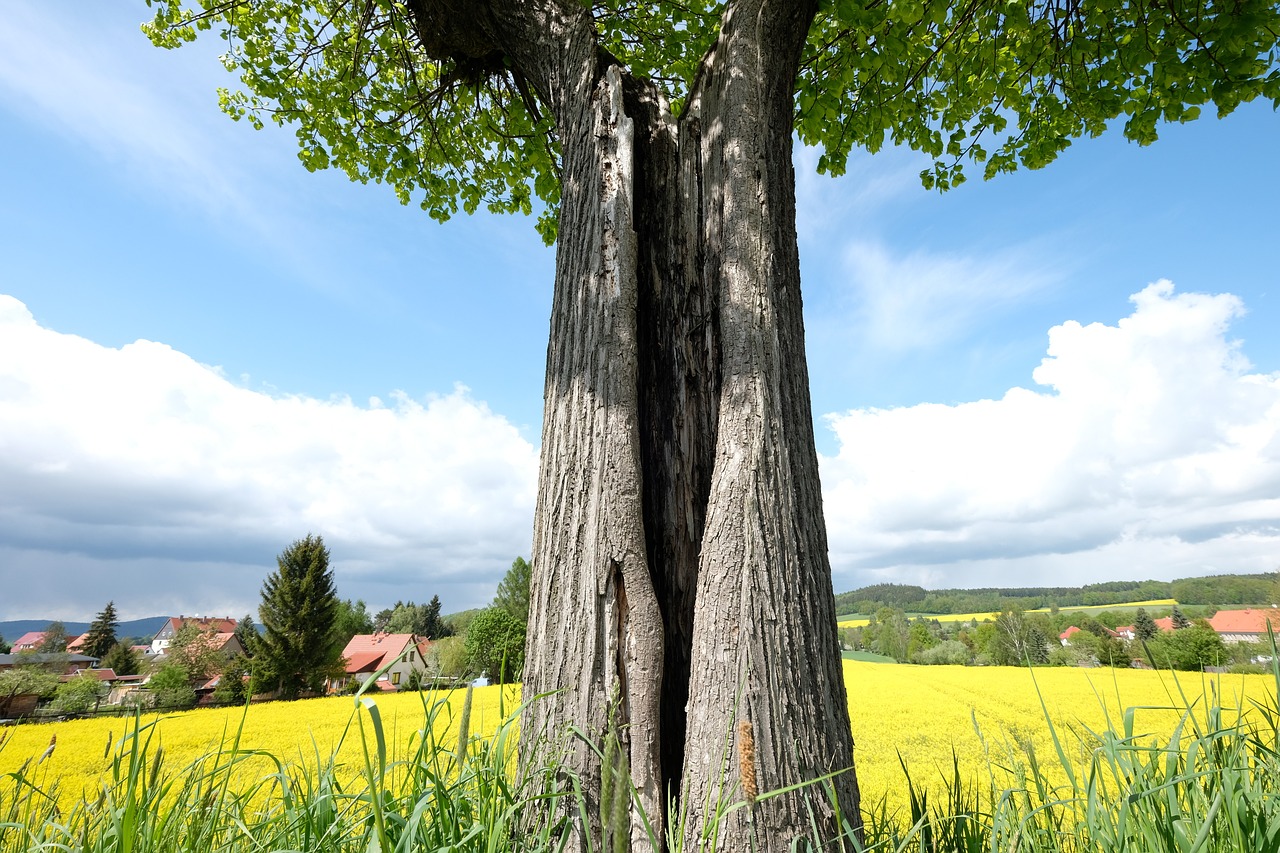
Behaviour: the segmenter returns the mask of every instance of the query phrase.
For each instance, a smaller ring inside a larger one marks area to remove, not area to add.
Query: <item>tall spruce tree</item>
[[[234,632],[248,658],[255,655],[260,635],[250,614],[245,614],[237,624]]]
[[[1154,620],[1144,608],[1138,608],[1135,615],[1133,624],[1136,639],[1140,641],[1147,641],[1158,634],[1159,630]]]
[[[86,637],[82,645],[82,653],[98,659],[104,659],[117,642],[117,630],[119,623],[113,601],[109,601],[91,624]]]
[[[278,568],[264,582],[259,615],[266,632],[258,641],[254,663],[255,688],[276,692],[281,699],[294,699],[304,692],[320,692],[339,662],[341,649],[335,642],[334,626],[338,610],[338,600],[329,563],[329,553],[321,537],[308,534],[305,538],[294,542],[277,557]]]
[[[433,595],[432,599],[423,609],[423,616],[420,635],[432,641],[450,635],[452,632],[450,627],[441,615],[442,605],[438,595]]]

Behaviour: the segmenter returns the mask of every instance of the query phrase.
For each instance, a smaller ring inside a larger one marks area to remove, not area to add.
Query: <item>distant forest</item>
[[[1185,605],[1253,605],[1273,603],[1280,589],[1280,572],[1247,575],[1231,574],[1163,581],[1114,581],[1075,587],[995,588],[929,590],[914,585],[878,584],[835,595],[837,611],[840,616],[875,613],[881,607],[896,608],[908,613],[935,614],[952,614],[1002,611],[1008,609],[1031,610],[1041,608],[1089,607],[1129,602],[1172,598]]]

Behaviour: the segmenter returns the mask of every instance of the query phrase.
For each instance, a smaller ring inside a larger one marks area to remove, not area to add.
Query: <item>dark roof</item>
[[[73,672],[62,676],[60,680],[69,680],[84,675],[88,675],[101,681],[108,682],[114,681],[117,677],[113,669],[108,668],[104,669],[95,669],[83,668],[78,669]]]
[[[0,666],[11,666],[25,664],[57,663],[78,664],[90,665],[97,662],[97,658],[84,655],[69,653],[41,653],[27,652],[19,654],[0,654]]]

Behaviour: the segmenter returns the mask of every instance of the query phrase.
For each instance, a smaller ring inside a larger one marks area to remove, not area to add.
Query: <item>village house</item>
[[[76,672],[82,669],[88,670],[97,664],[99,659],[85,655],[64,653],[42,653],[26,651],[20,654],[0,654],[0,672],[9,669],[19,666],[39,665],[56,670],[61,670],[61,674],[68,674]]]
[[[342,652],[344,677],[330,681],[329,692],[339,692],[350,684],[362,682],[381,669],[390,665],[374,685],[378,690],[391,691],[400,689],[407,684],[412,673],[417,672],[420,678],[431,678],[435,674],[427,657],[431,641],[408,634],[396,634],[377,633],[354,635]]]
[[[37,650],[44,640],[46,631],[32,631],[24,634],[17,638],[13,643],[11,647],[11,653],[16,653],[26,651],[33,651]]]
[[[245,655],[246,651],[238,636],[232,632],[216,632],[202,635],[199,641],[213,651],[221,653],[223,657],[229,658],[239,655]]]
[[[1280,634],[1280,609],[1257,609],[1249,608],[1241,610],[1221,610],[1208,620],[1209,624],[1219,635],[1224,642],[1247,643],[1258,643],[1266,640],[1268,622],[1274,633]]]
[[[1083,629],[1076,626],[1070,626],[1059,635],[1060,644],[1065,647],[1071,645],[1071,638]],[[1124,635],[1120,633],[1122,629],[1112,630],[1104,626],[1103,631],[1109,636],[1113,638],[1119,638]]]
[[[130,693],[142,685],[146,680],[148,676],[142,674],[132,675],[119,675],[109,668],[81,668],[69,672],[59,677],[59,682],[67,682],[82,675],[86,675],[95,678],[107,686],[108,692],[104,697],[101,704],[111,705],[118,704]]]
[[[187,624],[194,624],[202,634],[209,634],[219,637],[234,634],[238,621],[233,618],[187,617],[181,615],[177,617],[170,617],[158,631],[151,641],[149,651],[151,655],[163,656],[179,630]],[[244,654],[243,646],[236,640],[234,648],[227,650],[228,654],[235,653]],[[221,649],[230,641],[223,639],[215,648]]]

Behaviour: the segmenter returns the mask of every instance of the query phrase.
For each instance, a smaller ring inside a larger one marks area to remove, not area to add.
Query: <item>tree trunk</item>
[[[550,694],[530,704],[521,736],[526,758],[544,749],[572,723],[601,745],[613,721],[627,756],[644,813],[659,820],[664,811],[659,766],[659,710],[664,634],[648,565],[642,505],[637,328],[636,236],[632,216],[634,123],[624,113],[620,70],[612,65],[594,91],[581,133],[563,142],[565,179],[548,360],[538,504],[534,533],[529,632],[525,669],[525,694]],[[601,769],[590,744],[574,739],[563,745],[568,765],[580,775],[592,818],[609,813],[611,806],[598,802]]]
[[[727,13],[698,110],[703,128],[704,215],[708,226],[706,275],[714,279],[720,325],[720,387],[714,465],[698,569],[683,790],[696,833],[711,820],[707,807],[732,789],[726,776],[755,775],[761,792],[812,780],[852,766],[853,746],[843,680],[814,438],[803,335],[792,157],[793,84],[813,6],[762,2],[737,4]],[[735,813],[717,829],[728,850],[783,849],[814,812],[825,837],[836,836],[839,817],[858,826],[858,791],[853,773],[834,777],[835,803],[818,786]],[[728,737],[742,721],[752,724],[755,766],[743,766],[738,743]]]
[[[786,850],[816,822],[823,843],[838,836],[841,820],[859,826],[857,785],[851,769],[831,780],[834,801],[820,784],[716,818],[716,806],[741,799],[740,771],[753,776],[762,793],[852,767],[852,743],[839,654],[804,352],[791,154],[794,77],[816,1],[754,0],[730,3],[681,117],[673,118],[651,83],[634,78],[598,48],[587,8],[572,0],[464,4],[443,0],[417,0],[409,5],[436,52],[485,57],[498,50],[529,82],[554,117],[562,151],[562,201],[546,382],[539,492],[535,519],[522,749],[526,762],[557,748],[587,796],[587,824],[577,827],[582,848],[624,820],[633,850],[648,849],[641,809],[659,840],[670,807],[684,810],[684,849],[757,850]],[[568,730],[571,724],[598,745],[615,732],[638,795],[629,816],[600,801],[602,770],[598,752]],[[734,732],[746,721],[754,734],[754,761],[744,764]]]

